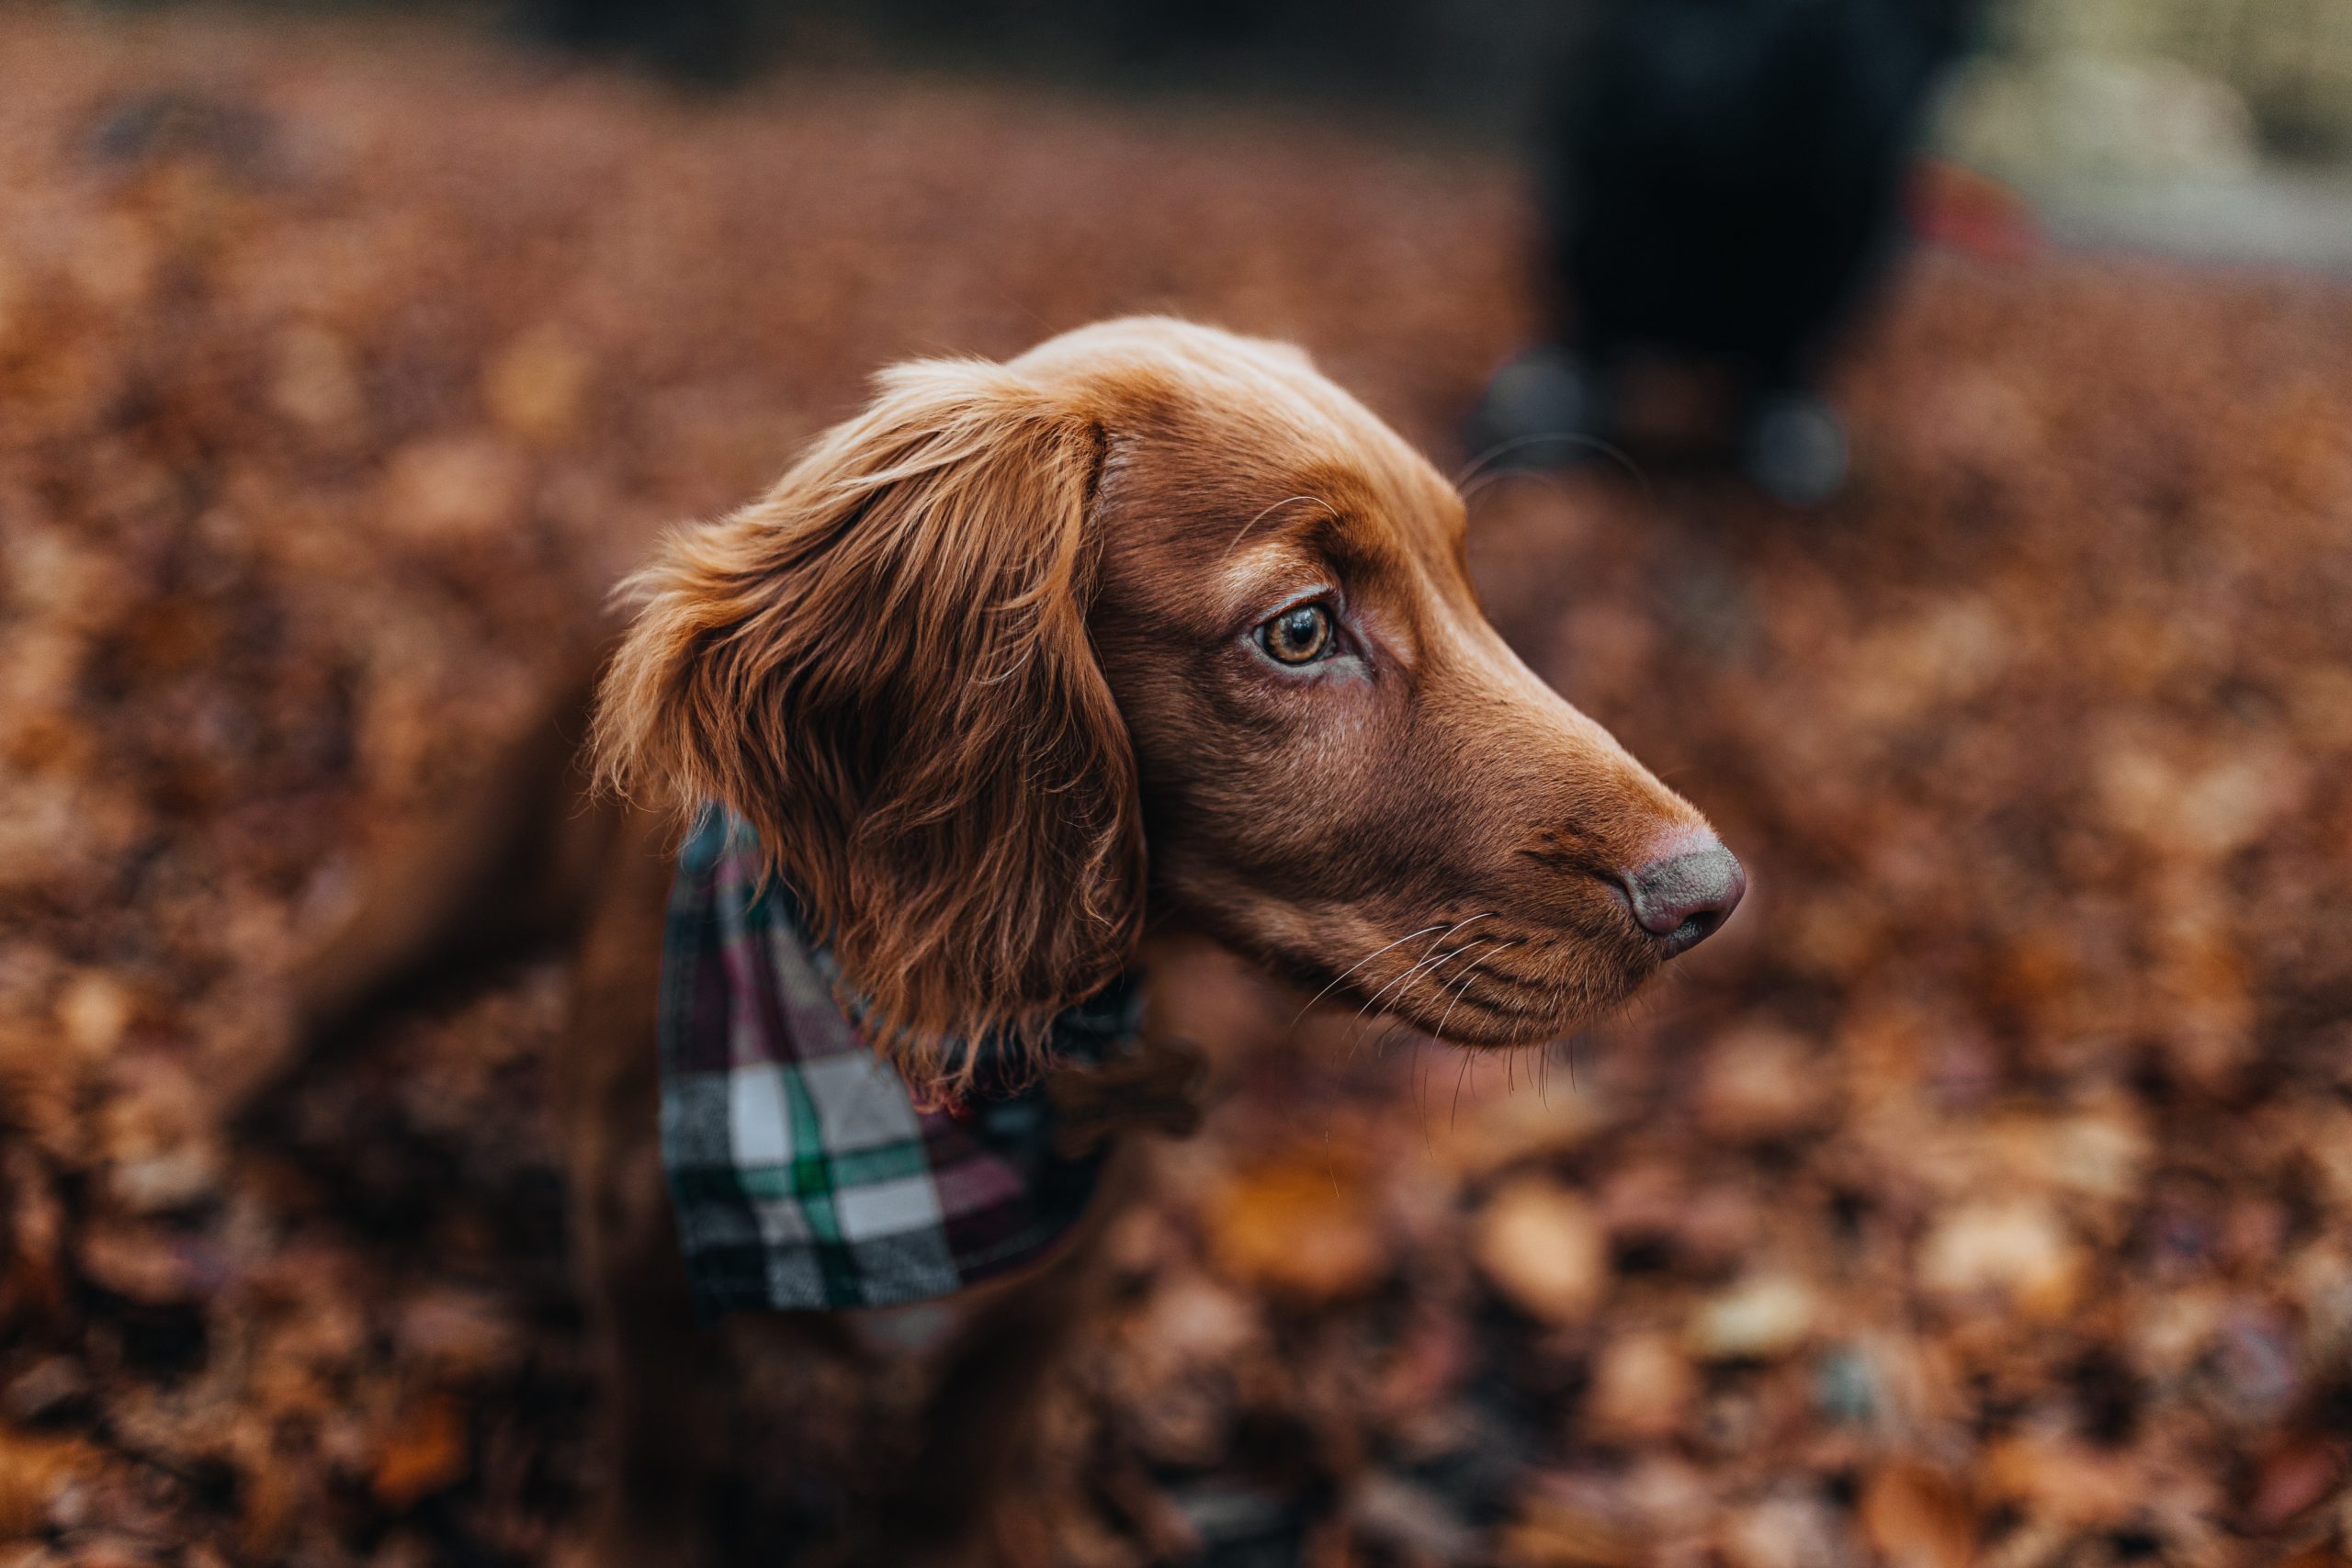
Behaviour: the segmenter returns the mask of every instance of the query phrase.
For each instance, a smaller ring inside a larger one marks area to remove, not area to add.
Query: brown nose
[[[1623,886],[1636,920],[1645,931],[1664,940],[1668,958],[1688,950],[1713,932],[1728,919],[1745,893],[1746,877],[1736,859],[1718,843],[1711,848],[1676,854],[1653,863],[1623,879]]]

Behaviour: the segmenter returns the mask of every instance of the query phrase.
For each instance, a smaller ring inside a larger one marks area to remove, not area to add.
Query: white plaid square
[[[793,1154],[790,1121],[783,1078],[786,1068],[774,1063],[737,1067],[729,1076],[729,1111],[733,1157],[744,1166],[771,1166],[789,1163]]]
[[[942,1223],[943,1215],[935,1186],[928,1171],[864,1187],[846,1188],[835,1193],[835,1207],[844,1238],[854,1242],[934,1228]]]

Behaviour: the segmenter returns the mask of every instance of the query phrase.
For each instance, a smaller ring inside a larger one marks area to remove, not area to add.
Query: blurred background
[[[1339,1018],[1301,1022],[1117,1232],[1117,1297],[1053,1398],[1053,1539],[1070,1564],[1495,1564],[1501,1568],[2008,1568],[2342,1563],[2352,1517],[2352,0],[2004,0],[1986,8],[1837,0],[1139,5],[553,2],[529,10],[17,5],[0,28],[0,1564],[380,1564],[560,1562],[578,1538],[587,1388],[545,1086],[568,976],[553,954],[367,1032],[300,1087],[282,1136],[231,1136],[214,1108],[266,1048],[277,975],[395,826],[453,798],[591,636],[590,607],[662,526],[746,498],[899,355],[1009,352],[1104,314],[1159,309],[1289,339],[1467,482],[1473,565],[1495,619],[1533,666],[1705,809],[1752,873],[1748,907],[1634,1015],[1536,1056],[1473,1059]],[[1644,390],[1593,373],[1605,286],[1568,260],[1601,205],[1597,168],[1638,197],[1604,239],[1685,271],[1626,337]],[[1763,246],[1792,278],[1742,307],[1806,352],[1769,368],[1714,310]],[[1838,44],[1792,79],[1746,28],[1794,17]],[[1597,128],[1579,107],[1637,67],[1666,86]],[[1795,398],[1797,447],[1758,445],[1758,389]],[[1573,439],[1498,462],[1488,420]],[[1606,425],[1560,400],[1607,384]]]

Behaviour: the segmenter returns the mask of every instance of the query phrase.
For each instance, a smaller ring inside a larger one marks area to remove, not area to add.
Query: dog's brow
[[[1229,604],[1257,603],[1272,591],[1286,592],[1304,584],[1304,574],[1320,576],[1321,562],[1297,550],[1292,539],[1269,536],[1238,553],[1220,559],[1213,580],[1218,597]]]
[[[1268,516],[1284,507],[1300,502],[1307,502],[1318,507],[1335,522],[1340,521],[1340,513],[1329,502],[1311,494],[1297,494],[1271,503],[1245,523],[1227,544],[1222,555],[1228,556],[1249,533]]]

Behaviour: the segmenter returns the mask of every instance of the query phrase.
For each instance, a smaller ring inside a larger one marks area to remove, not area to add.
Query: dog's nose
[[[1681,852],[1656,861],[1625,877],[1623,885],[1636,921],[1647,931],[1665,940],[1669,958],[1686,951],[1709,936],[1727,919],[1745,894],[1745,873],[1736,859],[1718,842],[1707,848]]]

